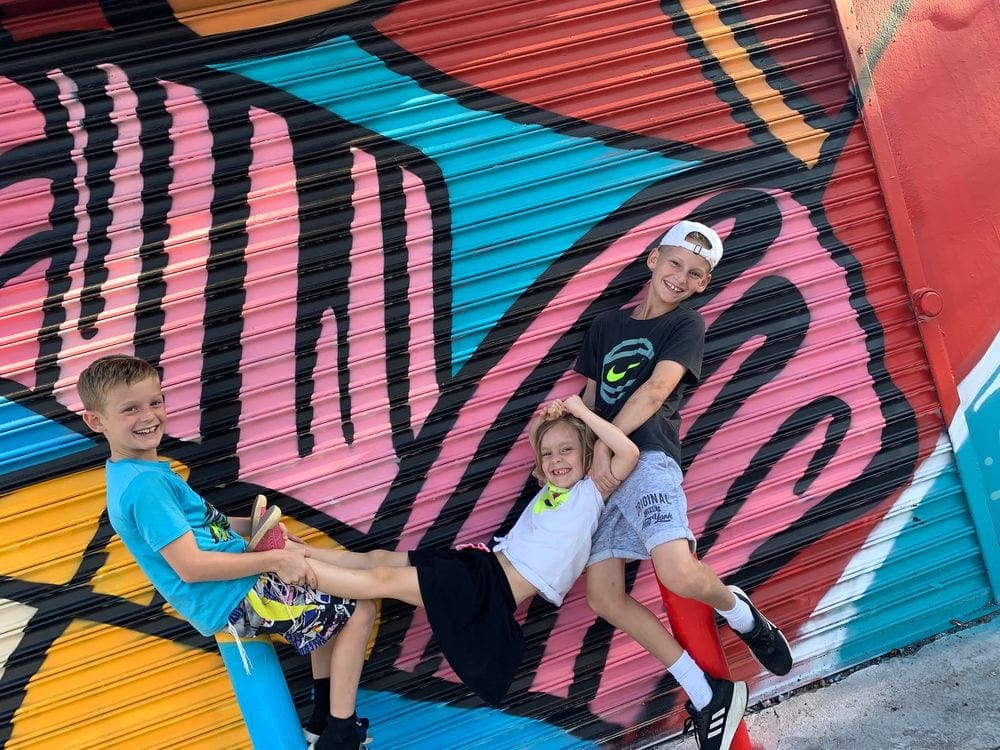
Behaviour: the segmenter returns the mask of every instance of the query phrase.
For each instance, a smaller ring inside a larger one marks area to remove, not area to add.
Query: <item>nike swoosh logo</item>
[[[634,363],[629,365],[621,372],[617,371],[614,366],[609,369],[606,376],[606,381],[609,383],[616,383],[626,376],[628,372],[641,364],[642,363]]]

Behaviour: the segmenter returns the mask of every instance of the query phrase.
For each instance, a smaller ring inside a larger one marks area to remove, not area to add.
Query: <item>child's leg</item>
[[[358,600],[353,614],[332,642],[329,665],[330,687],[330,714],[336,718],[349,718],[354,716],[358,686],[364,662],[366,650],[375,618],[376,608],[372,600]]]
[[[611,558],[596,563],[588,567],[586,573],[586,594],[588,604],[595,613],[636,640],[642,647],[668,667],[680,657],[683,649],[653,613],[626,592],[624,570],[625,560]]]
[[[330,714],[330,677],[334,640],[330,640],[321,647],[309,653],[313,686],[313,709],[312,714],[305,726],[306,731],[312,736],[311,741],[315,740],[323,731],[327,725]]]
[[[388,566],[360,569],[337,566],[314,558],[308,562],[318,577],[316,589],[329,594],[346,598],[360,599],[393,598],[415,606],[423,606],[416,570],[413,566],[392,567]]]
[[[587,602],[595,613],[634,639],[648,652],[663,663],[682,687],[695,707],[699,709],[708,704],[713,696],[713,691],[704,673],[654,614],[625,591],[624,559],[610,558],[587,567]]]
[[[651,554],[657,577],[667,589],[680,596],[700,601],[713,607],[747,645],[759,663],[767,670],[778,675],[787,674],[791,669],[793,661],[788,641],[778,628],[760,612],[740,589],[726,586],[711,569],[691,554],[687,540],[676,540],[655,546]]]
[[[358,569],[369,569],[379,567],[404,567],[409,565],[408,554],[404,552],[399,552],[387,550],[373,550],[369,552],[362,553],[341,549],[326,549],[308,546],[308,556],[314,560],[319,560],[336,566]]]
[[[652,563],[658,579],[667,589],[679,596],[702,602],[718,610],[731,610],[736,604],[736,599],[712,570],[693,555],[687,539],[678,539],[655,546],[651,552]]]

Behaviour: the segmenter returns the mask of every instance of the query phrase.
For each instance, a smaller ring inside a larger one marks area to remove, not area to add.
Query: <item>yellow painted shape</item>
[[[0,545],[0,574],[36,583],[63,584],[69,581],[79,568],[84,551],[95,535],[99,518],[105,507],[104,467],[100,467],[50,479],[9,493],[0,498],[4,507],[3,541]]]
[[[737,41],[732,31],[724,22],[713,4],[702,0],[682,0],[681,5],[706,48],[732,80],[739,91],[749,102],[753,110],[765,123],[774,136],[783,142],[790,153],[810,167],[817,163],[820,150],[827,136],[825,132],[809,125],[801,114],[787,105],[780,91],[770,86],[762,70],[753,64],[748,53]]]
[[[214,648],[207,652],[134,631],[76,619],[50,648],[42,664],[26,686],[24,699],[14,716],[12,734],[6,746],[8,750],[29,750],[58,747],[62,750],[102,750],[106,748],[197,748],[208,750],[225,747],[251,747],[222,659]]]
[[[107,561],[94,576],[91,582],[92,589],[95,593],[116,596],[148,607],[156,592],[118,536],[114,534],[106,549],[108,556]]]
[[[254,2],[235,0],[168,0],[177,20],[200,36],[206,36],[254,29],[293,21],[312,15],[352,5],[357,0],[258,0]]]

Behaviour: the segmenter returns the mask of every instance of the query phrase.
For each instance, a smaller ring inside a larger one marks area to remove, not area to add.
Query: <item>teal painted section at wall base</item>
[[[958,622],[966,622],[998,608],[990,587],[985,563],[977,536],[973,531],[968,502],[961,483],[954,457],[945,455],[939,461],[942,470],[933,477],[919,501],[908,513],[886,559],[872,573],[870,583],[854,604],[855,610],[846,625],[846,633],[839,655],[844,669],[950,629]]]
[[[950,430],[956,447],[956,457],[960,474],[968,499],[971,517],[986,564],[994,599],[1000,601],[1000,338],[999,336],[976,368],[959,387],[962,411],[956,418]]]

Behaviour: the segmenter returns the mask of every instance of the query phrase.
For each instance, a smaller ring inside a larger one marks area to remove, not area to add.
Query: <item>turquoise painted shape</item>
[[[269,637],[242,639],[241,643],[250,664],[249,674],[245,667],[235,640],[219,635],[217,642],[253,747],[258,750],[305,750],[306,744],[295,708],[279,661]]]
[[[78,452],[93,448],[94,441],[6,398],[0,397],[0,475],[18,471]]]
[[[214,67],[284,90],[359,125],[410,146],[434,160],[444,176],[452,213],[453,357],[455,372],[474,353],[477,346],[523,290],[540,276],[547,266],[593,227],[650,184],[697,166],[699,162],[674,160],[652,152],[619,150],[592,139],[561,134],[542,126],[517,123],[495,113],[469,110],[448,96],[425,90],[413,79],[397,74],[346,36],[289,53],[219,64]],[[489,272],[503,267],[502,276]]]
[[[964,417],[968,433],[956,449],[956,458],[966,493],[972,519],[986,563],[994,598],[1000,602],[1000,370],[994,369],[992,375],[986,378],[983,386],[967,401],[963,397]]]
[[[490,707],[461,708],[441,703],[416,702],[392,693],[360,690],[358,696],[357,709],[359,714],[368,717],[371,722],[369,733],[372,738],[371,747],[388,749],[425,747],[494,750],[505,747],[542,748],[546,750],[587,750],[598,746],[574,736],[555,726],[529,718],[514,716]]]
[[[855,614],[846,626],[846,634],[838,655],[841,668],[847,668],[950,629],[955,619],[976,617],[988,611],[991,597],[983,558],[976,535],[973,531],[966,497],[954,462],[949,462],[949,467],[930,482],[910,518],[892,542],[892,549],[875,572],[865,591],[854,602]]]

